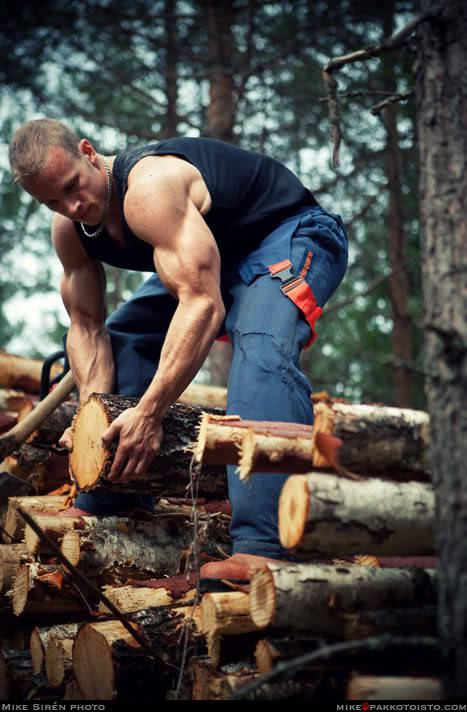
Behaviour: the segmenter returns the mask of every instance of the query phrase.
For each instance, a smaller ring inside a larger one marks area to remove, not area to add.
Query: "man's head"
[[[26,179],[37,177],[45,167],[48,157],[49,149],[53,146],[59,147],[75,158],[80,158],[79,137],[63,123],[55,119],[44,118],[29,121],[16,131],[9,144],[9,158],[11,170],[13,174],[15,182],[23,184]]]

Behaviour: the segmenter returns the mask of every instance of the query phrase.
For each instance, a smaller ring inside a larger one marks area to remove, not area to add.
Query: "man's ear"
[[[79,143],[79,149],[83,157],[88,159],[92,165],[95,165],[97,157],[97,153],[91,143],[86,139],[81,139]]]

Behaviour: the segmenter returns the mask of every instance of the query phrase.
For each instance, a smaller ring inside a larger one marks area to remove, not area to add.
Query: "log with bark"
[[[194,452],[197,462],[214,462],[237,465],[241,479],[247,478],[254,472],[274,472],[305,473],[314,468],[333,467],[350,476],[355,472],[359,474],[383,474],[387,478],[429,480],[429,470],[426,453],[428,437],[428,415],[424,412],[374,406],[363,406],[333,402],[331,406],[321,401],[315,408],[315,424],[311,426],[289,423],[241,420],[238,416],[223,416],[206,413],[202,419]]]
[[[229,593],[208,593],[203,595],[200,607],[202,629],[207,638],[208,652],[209,659],[214,667],[218,667],[221,659],[221,644],[224,636],[233,636],[237,638],[246,633],[256,632],[260,629],[251,618],[248,593],[238,591],[233,591]],[[241,643],[244,655],[248,642],[244,639]],[[225,650],[222,651],[225,657]]]
[[[178,672],[178,667],[183,651],[183,638],[180,634],[182,621],[194,612],[192,606],[184,608],[172,608],[166,606],[137,611],[128,615],[130,622],[164,661],[150,657],[147,651],[140,646],[120,621],[112,620],[85,624],[77,633],[73,649],[73,671],[84,699],[99,700],[162,700]],[[200,644],[203,637],[199,636]]]
[[[440,679],[431,677],[373,676],[354,674],[349,681],[346,696],[346,700],[426,700],[441,700],[441,688]]]
[[[107,598],[123,613],[132,612],[143,609],[171,604],[175,602],[190,601],[194,600],[196,595],[196,589],[191,589],[185,594],[176,600],[172,593],[169,589],[163,587],[159,588],[154,588],[147,586],[134,585],[112,586],[104,586],[103,590]],[[100,601],[99,606],[99,612],[110,614],[110,612],[106,605]]]
[[[310,473],[306,475],[294,475],[288,478],[282,490],[279,505],[279,532],[282,545],[292,551],[299,559],[326,558],[360,553],[384,556],[434,554],[434,535],[435,499],[432,484],[417,482],[398,483],[375,478],[371,478],[354,481],[331,474]]]
[[[43,361],[37,359],[27,358],[7,353],[0,349],[0,386],[4,388],[16,389],[24,391],[28,393],[39,393]],[[63,371],[63,367],[55,363],[51,369],[51,378],[54,378]]]
[[[53,541],[59,544],[62,552],[72,564],[91,571],[96,575],[109,568],[119,566],[161,575],[175,575],[180,569],[182,556],[192,543],[194,536],[194,527],[189,515],[167,511],[159,514],[141,513],[139,517],[74,517],[46,515],[33,516],[34,520]],[[198,517],[197,542],[200,553],[216,555],[219,548],[228,546],[228,528],[229,516],[201,514]],[[47,548],[28,525],[25,530],[25,542],[28,552],[33,556],[47,552]]]
[[[433,570],[413,569],[388,569],[365,566],[335,566],[323,564],[297,564],[283,565],[269,564],[254,574],[251,580],[249,597],[251,617],[254,623],[260,627],[273,626],[277,628],[307,632],[328,637],[343,637],[346,623],[343,615],[361,610],[432,605],[437,601],[437,572]]]
[[[73,449],[70,455],[70,463],[74,478],[82,491],[96,490],[116,490],[152,494],[156,496],[187,496],[187,489],[189,485],[192,456],[190,449],[202,411],[200,407],[177,403],[170,406],[163,422],[164,435],[160,450],[150,465],[144,476],[124,483],[111,483],[107,478],[116,450],[116,443],[112,443],[108,450],[102,446],[101,437],[110,424],[123,410],[136,405],[139,399],[93,393],[86,403],[80,406],[74,419],[72,429]],[[213,499],[227,499],[227,484],[225,468],[208,464],[201,472],[197,480],[198,496]]]
[[[58,687],[64,682],[66,677],[70,677],[72,670],[72,651],[74,640],[78,630],[78,624],[65,624],[61,626],[56,626],[49,636],[45,656],[45,667],[47,679],[51,687]]]
[[[0,594],[4,593],[11,588],[15,578],[17,567],[21,562],[31,560],[26,548],[25,544],[21,542],[22,543],[10,544],[4,544],[0,545]]]
[[[97,602],[91,590],[83,590],[82,584],[78,587],[69,573],[57,565],[53,564],[44,565],[37,562],[21,564],[17,570],[14,583],[11,592],[11,603],[14,614],[18,616],[25,614],[43,615],[47,616],[51,614],[84,613],[94,606]]]
[[[66,496],[62,495],[43,495],[39,496],[21,496],[9,498],[8,507],[3,527],[4,531],[2,540],[6,543],[20,542],[24,537],[25,524],[24,520],[19,513],[20,508],[29,513],[34,513],[57,512],[65,506]]]
[[[430,466],[428,456],[429,432],[429,417],[427,412],[383,406],[332,402],[331,404],[321,403],[315,407],[315,431],[338,438],[343,442],[339,452],[339,461],[342,466],[360,474],[372,475],[380,473],[396,479],[420,479],[427,482],[430,478]],[[328,468],[329,462],[325,458],[316,462],[316,466]]]
[[[10,388],[0,388],[0,411],[10,412],[12,414],[17,414],[20,410],[26,400],[35,400],[38,399],[30,394],[27,394],[23,391]]]
[[[44,445],[33,445],[29,443],[24,443],[5,459],[10,473],[30,483],[34,488],[35,494],[42,495],[55,490],[70,481],[69,472],[69,457],[67,451]]]
[[[24,701],[30,699],[30,696],[34,689],[45,683],[45,678],[33,672],[31,656],[29,650],[4,649],[0,651],[0,700],[17,701]]]
[[[37,428],[28,438],[28,442],[34,444],[53,445],[58,443],[64,431],[71,426],[73,418],[77,412],[78,404],[74,401],[66,401],[58,406]],[[21,422],[21,417],[18,418],[19,422]]]

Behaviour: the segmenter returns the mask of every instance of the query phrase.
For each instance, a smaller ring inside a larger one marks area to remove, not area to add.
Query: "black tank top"
[[[113,175],[117,188],[121,206],[125,246],[123,250],[104,230],[98,238],[89,238],[85,236],[78,222],[74,223],[82,244],[90,257],[118,267],[142,271],[155,271],[152,246],[138,238],[128,227],[123,212],[123,204],[129,173],[137,161],[147,156],[162,155],[175,155],[188,161],[200,171],[211,196],[211,208],[203,218],[212,232],[217,243],[224,268],[235,264],[258,245],[283,219],[296,213],[301,208],[318,204],[310,192],[291,171],[277,161],[263,154],[251,152],[215,139],[183,137],[171,139],[127,151],[116,156],[113,168]]]

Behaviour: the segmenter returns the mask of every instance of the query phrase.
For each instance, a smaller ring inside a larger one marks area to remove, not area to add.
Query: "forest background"
[[[357,401],[418,408],[426,408],[424,388],[423,313],[419,235],[418,168],[413,88],[416,47],[409,42],[396,51],[343,67],[337,76],[342,142],[339,168],[331,169],[331,128],[321,68],[331,59],[384,40],[413,18],[418,8],[415,0],[388,0],[382,4],[363,0],[130,0],[44,0],[40,3],[3,1],[0,11],[0,256],[0,347],[15,354],[44,357],[61,346],[68,321],[59,296],[60,268],[50,246],[50,213],[13,185],[7,162],[7,144],[14,130],[26,120],[47,116],[62,119],[109,155],[132,146],[177,135],[212,136],[279,158],[301,178],[326,210],[342,214],[350,236],[350,258],[347,276],[318,323],[318,340],[303,356],[303,366],[315,390]],[[143,275],[107,268],[109,312],[131,294]],[[201,381],[225,385],[228,368],[228,346],[217,344],[199,375]],[[403,94],[403,101],[379,105],[395,94]]]

